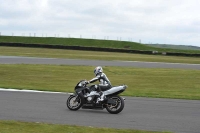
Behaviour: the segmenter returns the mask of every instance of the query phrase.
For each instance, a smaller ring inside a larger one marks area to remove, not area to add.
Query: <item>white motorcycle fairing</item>
[[[128,87],[126,85],[122,85],[120,86],[112,87],[112,88],[108,90],[103,92],[105,95],[108,95],[116,93],[122,91],[123,91]]]

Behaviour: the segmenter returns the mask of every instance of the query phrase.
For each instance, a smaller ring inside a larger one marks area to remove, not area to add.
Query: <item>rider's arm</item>
[[[88,81],[90,83],[91,83],[95,82],[100,79],[100,75],[99,75],[94,78]]]

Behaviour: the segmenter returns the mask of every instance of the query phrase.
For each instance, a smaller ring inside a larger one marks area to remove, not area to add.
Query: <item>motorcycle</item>
[[[120,113],[123,109],[124,108],[124,104],[125,98],[123,98],[117,94],[119,94],[123,92],[127,87],[127,85],[122,85],[113,87],[107,90],[102,91],[105,95],[105,100],[101,102],[97,103],[97,99],[101,96],[100,95],[96,90],[97,86],[95,85],[87,86],[86,81],[87,80],[82,80],[74,87],[75,93],[71,93],[66,102],[67,106],[70,110],[75,111],[81,108],[82,106],[82,109],[98,109],[102,110],[106,108],[107,111],[112,114],[116,114]]]

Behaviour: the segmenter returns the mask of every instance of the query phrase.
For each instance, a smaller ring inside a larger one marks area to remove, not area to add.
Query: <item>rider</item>
[[[99,101],[103,101],[105,98],[105,96],[103,92],[101,92],[109,89],[112,87],[111,84],[111,83],[107,77],[105,73],[103,73],[103,70],[101,66],[97,66],[94,70],[94,73],[96,77],[86,82],[87,84],[92,83],[98,80],[99,80],[100,83],[97,87],[96,85],[96,90],[98,90],[100,95],[100,98],[97,99],[97,104]]]

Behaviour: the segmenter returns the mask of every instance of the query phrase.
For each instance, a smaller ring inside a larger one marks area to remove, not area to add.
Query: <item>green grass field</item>
[[[103,133],[101,132],[106,133],[170,133],[168,132],[163,132],[147,131],[143,131],[127,129],[119,129],[103,128],[85,127],[81,126],[77,126],[61,125],[54,124],[36,123],[25,122],[9,121],[0,121],[0,133]]]
[[[120,67],[103,67],[104,71],[107,75],[111,81],[113,85],[127,84],[128,88],[122,95],[138,97],[145,97],[168,98],[191,99],[195,99],[200,100],[200,83],[199,85],[200,77],[200,70],[169,69],[152,69],[142,68]],[[94,67],[90,66],[70,66],[60,65],[62,66],[54,65],[27,65],[23,64],[19,65],[5,65],[1,64],[0,67],[0,87],[5,88],[9,88],[28,89],[50,91],[69,92],[73,92],[75,86],[79,80],[85,79],[89,80],[94,77],[93,71]]]
[[[18,56],[22,56],[41,57],[60,58],[82,59],[104,60],[119,60],[134,61],[138,61],[157,62],[162,62],[181,63],[185,63],[200,64],[200,58],[196,57],[184,57],[170,56],[150,55],[135,54],[121,53],[100,52],[85,51],[71,50],[69,50],[51,49],[39,48],[29,48],[9,47],[4,47],[0,46],[0,55]]]
[[[9,36],[0,36],[0,42],[14,42],[32,44],[47,44],[52,45],[52,44],[57,45],[61,45],[80,46],[90,46],[95,47],[114,48],[127,48],[137,50],[146,50],[164,52],[172,52],[189,53],[200,53],[200,50],[179,50],[175,49],[159,48],[153,47],[146,45],[134,42],[121,41],[105,40],[88,39],[74,38],[63,38],[45,37],[27,37]]]

